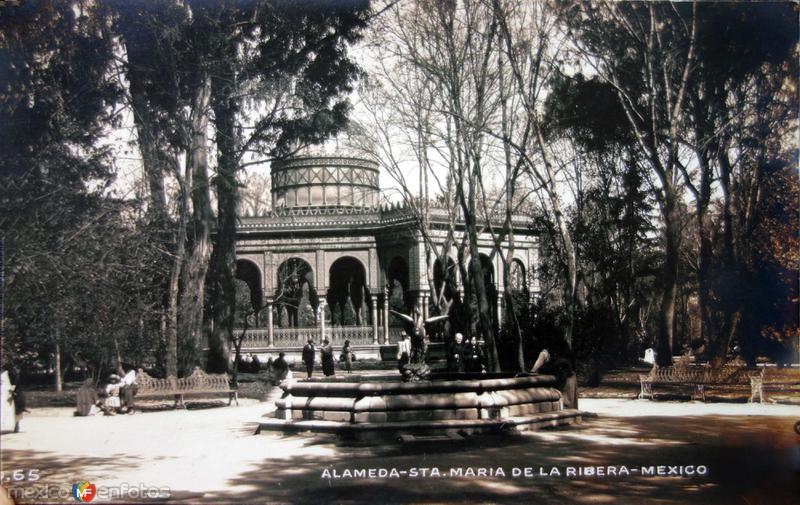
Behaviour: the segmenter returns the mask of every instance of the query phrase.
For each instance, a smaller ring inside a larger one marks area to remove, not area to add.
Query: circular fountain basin
[[[368,439],[398,439],[404,436],[419,437],[452,436],[506,430],[526,430],[580,422],[580,411],[564,408],[556,377],[547,375],[496,373],[431,373],[427,381],[403,382],[398,373],[366,376],[354,375],[286,382],[281,385],[283,397],[276,401],[275,417],[261,422],[259,430],[277,430],[288,432],[334,433],[343,438]]]

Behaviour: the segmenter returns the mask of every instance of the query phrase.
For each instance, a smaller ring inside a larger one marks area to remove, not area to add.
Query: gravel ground
[[[577,427],[516,435],[481,436],[462,440],[373,446],[340,444],[328,437],[253,434],[257,420],[275,408],[271,403],[242,398],[240,407],[223,407],[223,402],[194,403],[188,410],[156,410],[129,416],[75,418],[68,408],[37,408],[22,422],[23,433],[1,436],[3,478],[21,503],[75,503],[69,493],[72,483],[89,480],[100,492],[94,502],[239,503],[631,503],[793,504],[800,494],[800,437],[791,429],[800,416],[800,407],[787,405],[720,404],[691,402],[657,402],[622,399],[581,399],[581,409],[596,413]],[[664,473],[682,471],[684,475],[642,476],[652,466],[655,473],[662,464]],[[566,475],[570,469],[593,467],[595,475]],[[148,492],[161,498],[139,499]],[[430,476],[433,467],[445,476]],[[348,478],[362,470],[365,477]],[[623,466],[631,473],[620,476]],[[608,476],[610,466],[618,475]],[[14,483],[14,475],[25,478]]]

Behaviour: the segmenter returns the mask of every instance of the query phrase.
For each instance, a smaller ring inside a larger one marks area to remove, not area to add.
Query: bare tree
[[[463,247],[458,250],[458,263],[463,279],[468,280],[465,292],[467,302],[474,297],[477,303],[478,328],[485,341],[490,370],[499,370],[499,365],[490,305],[478,245],[478,238],[484,225],[480,217],[483,177],[493,160],[487,155],[492,139],[484,133],[488,124],[496,120],[495,111],[498,106],[496,58],[496,21],[489,6],[478,2],[442,2],[423,0],[393,6],[381,27],[384,54],[395,64],[388,78],[393,93],[398,93],[407,107],[402,111],[407,125],[417,138],[410,142],[421,171],[420,184],[427,189],[428,176],[434,173],[430,168],[436,164],[444,168],[446,176],[435,181],[444,194],[444,201],[453,219],[458,215],[464,224]],[[417,210],[425,229],[428,201],[425,190],[421,189],[422,198]],[[447,269],[446,248],[437,257]]]

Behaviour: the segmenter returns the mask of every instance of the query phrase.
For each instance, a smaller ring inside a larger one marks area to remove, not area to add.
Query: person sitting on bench
[[[109,375],[109,382],[105,388],[106,397],[103,405],[105,414],[108,415],[116,415],[117,411],[121,407],[120,394],[121,385],[120,382],[120,377],[116,374]]]
[[[133,368],[126,373],[125,372],[120,382],[120,394],[122,406],[121,408],[121,412],[126,413],[133,414],[135,407],[134,398],[138,390],[138,387],[135,382],[136,380],[136,371]],[[121,366],[120,366],[120,372],[124,371]]]

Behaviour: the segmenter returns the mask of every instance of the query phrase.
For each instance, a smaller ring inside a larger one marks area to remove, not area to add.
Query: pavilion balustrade
[[[247,329],[242,345],[242,349],[278,347],[303,347],[310,337],[318,346],[322,338],[320,326],[315,327],[301,327],[273,328],[272,345],[269,340],[269,328],[253,328]],[[334,346],[342,346],[345,340],[350,340],[351,345],[367,345],[375,343],[376,328],[372,325],[367,326],[326,326],[325,333],[331,340]],[[389,327],[388,332],[389,344],[393,344],[402,339],[403,329],[399,327]],[[377,326],[377,335],[381,336],[385,334],[383,326]],[[235,335],[241,335],[242,329],[235,329]],[[384,344],[383,337],[379,343]]]

